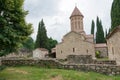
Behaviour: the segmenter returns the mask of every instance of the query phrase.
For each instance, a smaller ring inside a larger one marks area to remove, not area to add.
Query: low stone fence
[[[100,64],[105,65],[103,64],[110,65],[116,65],[116,61],[112,60],[100,60],[92,59],[92,56],[90,55],[69,55],[67,58],[68,64]]]
[[[111,65],[107,65],[93,64],[81,64],[79,65],[64,65],[63,68],[66,69],[70,69],[79,71],[83,70],[81,71],[92,71],[104,74],[109,75],[120,75],[120,66],[117,66],[113,65],[115,66]]]
[[[55,59],[44,59],[40,60],[28,59],[13,59],[15,60],[11,59],[12,60],[8,59],[2,59],[1,61],[2,65],[9,66],[36,66],[40,67],[53,68],[57,68],[68,69],[80,71],[82,70],[83,71],[92,71],[108,75],[120,75],[120,66],[112,65],[105,65],[101,64],[103,65],[99,64],[73,64],[75,65],[69,64],[63,64]]]
[[[110,65],[116,65],[116,61],[114,60],[93,60],[93,64],[102,64],[105,65],[103,64]]]
[[[2,61],[1,59],[1,64],[7,66],[34,66],[41,67],[54,68],[61,68],[62,67],[62,63],[61,63],[54,59],[42,59],[40,60],[36,59],[38,60],[32,59],[10,59],[12,60],[7,59],[3,59]]]

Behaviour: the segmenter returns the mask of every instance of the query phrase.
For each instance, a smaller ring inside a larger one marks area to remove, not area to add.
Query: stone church
[[[119,66],[120,64],[120,25],[114,29],[107,37],[108,53],[109,53],[108,56],[110,60],[115,60]]]
[[[75,7],[70,17],[71,31],[67,33],[67,34],[63,36],[62,42],[57,45],[56,46],[56,58],[60,59],[64,59],[69,55],[92,55],[93,58],[95,58],[95,49],[93,35],[87,35],[84,30],[83,20],[84,16],[83,15],[77,7]]]

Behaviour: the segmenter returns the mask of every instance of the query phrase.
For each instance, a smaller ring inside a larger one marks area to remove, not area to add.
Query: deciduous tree
[[[21,47],[22,42],[27,39],[30,34],[32,33],[32,26],[31,24],[27,24],[25,20],[25,16],[26,16],[28,12],[23,9],[23,6],[24,0],[0,0],[0,56],[2,56],[8,54],[12,52],[17,51],[17,48],[18,50],[20,46]]]

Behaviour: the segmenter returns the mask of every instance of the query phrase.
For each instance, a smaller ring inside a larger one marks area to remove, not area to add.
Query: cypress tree
[[[43,18],[39,23],[38,27],[38,31],[35,44],[35,48],[46,48],[47,50],[47,46],[48,40],[47,34],[46,31],[47,33],[45,26],[44,21],[43,23]]]
[[[99,19],[99,17],[97,17],[96,26],[97,26],[96,39],[96,43],[105,43],[104,33],[102,23]]]
[[[112,30],[119,25],[120,25],[120,0],[114,0],[112,4],[111,13],[111,30]]]
[[[107,28],[105,32],[105,37],[107,37],[108,33]]]
[[[92,19],[91,30],[91,34],[95,35],[94,34],[94,32],[95,24],[93,20]]]

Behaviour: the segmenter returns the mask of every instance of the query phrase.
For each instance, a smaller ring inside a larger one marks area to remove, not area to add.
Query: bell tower
[[[71,29],[71,31],[74,31],[78,33],[83,34],[85,33],[83,27],[83,19],[84,17],[77,7],[75,7],[70,17]]]

